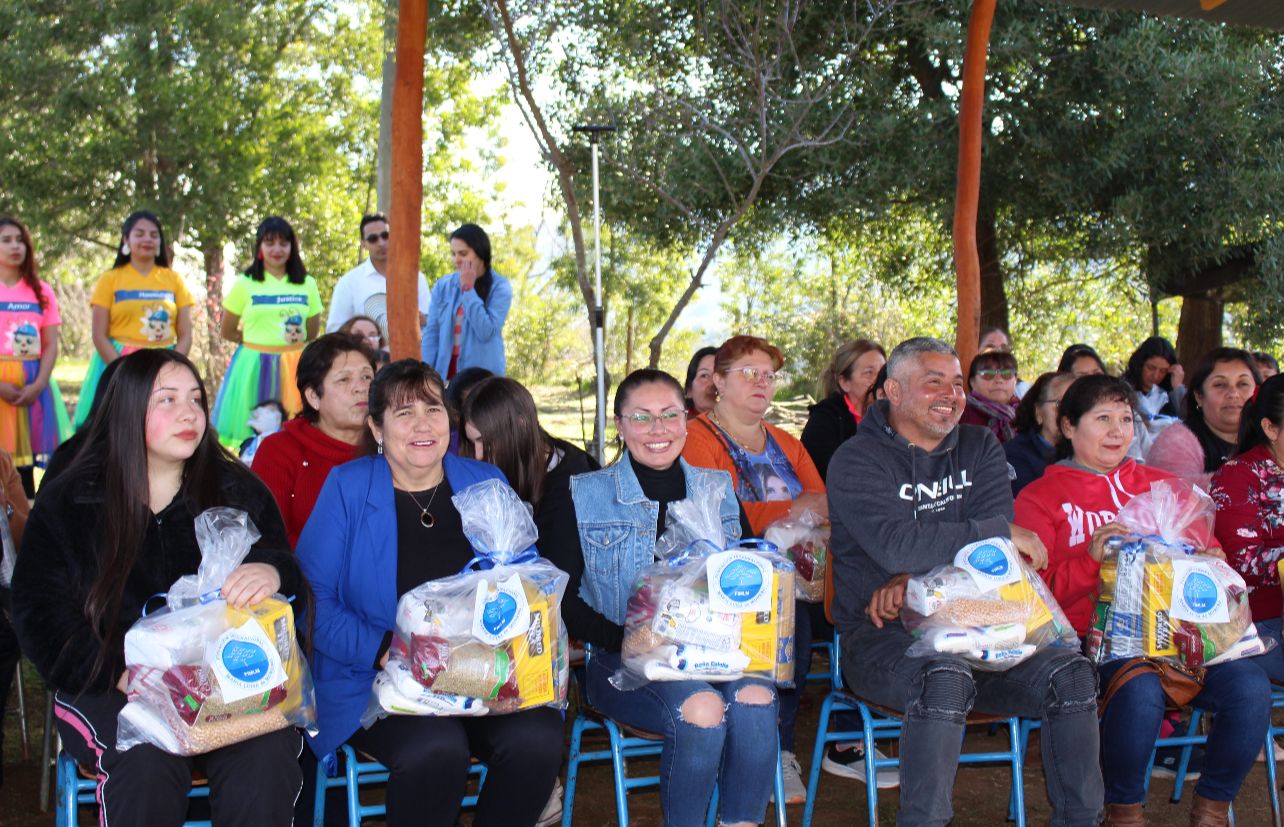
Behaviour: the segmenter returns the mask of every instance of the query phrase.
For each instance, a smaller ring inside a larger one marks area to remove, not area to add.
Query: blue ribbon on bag
[[[495,563],[492,557],[496,553],[483,545],[474,544],[474,557],[460,570],[459,574],[464,574],[474,571],[484,571],[492,569],[498,565],[509,566],[536,562],[541,559],[536,547],[532,544],[516,555],[500,564]]]

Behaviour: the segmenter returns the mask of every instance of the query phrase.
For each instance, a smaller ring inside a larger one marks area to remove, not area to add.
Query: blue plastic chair
[[[900,757],[875,758],[875,745],[878,740],[894,740],[900,737],[902,726],[901,715],[880,708],[854,695],[844,688],[841,673],[841,649],[840,634],[835,631],[831,661],[831,689],[822,704],[808,782],[807,799],[802,823],[804,827],[811,825],[824,755],[829,743],[863,741],[866,778],[875,782],[866,784],[868,825],[878,825],[877,802],[878,798],[877,771],[883,768],[899,768]],[[968,717],[968,724],[996,724],[1008,728],[1009,750],[962,753],[959,764],[1006,763],[1012,768],[1012,796],[1008,816],[1019,827],[1025,826],[1025,810],[1023,776],[1024,748],[1021,719],[1015,716],[1006,718],[975,715]],[[838,711],[856,712],[861,719],[861,729],[833,731],[829,729],[831,716]]]
[[[79,823],[78,810],[80,805],[96,805],[97,778],[82,776],[74,759],[65,751],[59,753],[56,763],[56,827],[76,827]],[[208,785],[199,779],[194,779],[193,786],[188,795],[189,798],[206,798],[210,795]],[[186,821],[183,827],[211,827],[211,821]]]
[[[658,758],[662,748],[662,735],[631,729],[626,733],[620,724],[595,710],[587,703],[582,674],[578,670],[575,685],[577,692],[576,715],[572,728],[563,806],[562,827],[571,827],[573,808],[579,770],[582,764],[610,760],[612,765],[618,827],[628,827],[629,819],[627,797],[629,792],[639,788],[659,787],[659,775],[629,777],[627,770],[627,759]],[[783,775],[778,750],[774,787],[777,827],[786,827],[785,805],[778,803],[784,801]],[[605,748],[584,749],[584,734],[605,733],[608,742]],[[715,787],[710,804],[707,822],[708,827],[715,825],[720,791]],[[591,656],[590,647],[586,652],[586,665]]]
[[[365,818],[382,817],[386,815],[385,804],[363,805],[360,801],[360,790],[361,786],[384,784],[388,781],[389,772],[385,766],[373,759],[360,757],[354,748],[344,743],[338,751],[343,757],[343,772],[335,778],[328,777],[323,762],[318,762],[316,792],[313,827],[323,827],[326,791],[340,786],[346,789],[347,812],[350,827],[358,827]],[[477,793],[463,797],[461,804],[464,808],[475,807],[487,774],[487,766],[481,762],[474,761],[468,774],[478,776]]]
[[[1279,795],[1279,784],[1277,776],[1277,763],[1275,759],[1275,738],[1284,734],[1284,726],[1277,726],[1272,723],[1268,728],[1265,741],[1267,778],[1268,782],[1268,798],[1271,806],[1272,818],[1274,827],[1281,827],[1281,811]],[[1284,709],[1284,688],[1272,686],[1272,709]]]

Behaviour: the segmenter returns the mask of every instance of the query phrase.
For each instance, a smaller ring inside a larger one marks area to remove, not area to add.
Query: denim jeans
[[[631,691],[617,690],[608,680],[620,664],[620,655],[594,652],[587,668],[587,692],[589,704],[616,721],[664,736],[659,775],[664,827],[698,827],[704,823],[715,782],[720,786],[720,820],[729,823],[741,822],[762,823],[771,792],[776,764],[777,703],[774,686],[764,681],[750,678],[724,683],[694,681],[652,682]],[[703,727],[684,722],[681,709],[686,700],[699,692],[716,692],[724,702],[724,720],[719,726]],[[770,690],[773,700],[763,705],[737,701],[737,692],[752,685]]]
[[[1254,621],[1260,638],[1265,642],[1272,641],[1276,644],[1275,648],[1268,652],[1252,659],[1266,674],[1270,681],[1277,684],[1284,685],[1284,641],[1281,637],[1281,618],[1277,617],[1271,619]]]
[[[1204,688],[1191,705],[1215,714],[1206,748],[1201,777],[1194,790],[1202,797],[1222,801],[1233,800],[1263,745],[1270,717],[1270,688],[1265,672],[1251,659],[1242,659],[1208,668]],[[1110,803],[1135,803],[1145,801],[1144,786],[1153,746],[1165,713],[1165,700],[1158,677],[1152,673],[1133,678],[1112,698],[1101,720],[1102,769],[1106,784],[1105,800]],[[1100,665],[1100,678],[1103,688],[1125,661],[1120,660]]]
[[[899,622],[893,621],[880,630],[865,622],[843,637],[842,666],[846,684],[858,697],[905,712],[900,746],[901,809],[897,823],[903,827],[947,825],[953,815],[951,797],[963,739],[965,719],[973,709],[981,713],[1037,718],[1042,721],[1041,749],[1046,782],[1053,809],[1052,826],[1097,825],[1102,811],[1103,791],[1100,767],[1096,708],[1096,678],[1090,663],[1077,652],[1059,648],[1045,649],[1005,672],[974,671],[961,657],[946,655],[923,658],[906,657],[905,651],[914,640]]]

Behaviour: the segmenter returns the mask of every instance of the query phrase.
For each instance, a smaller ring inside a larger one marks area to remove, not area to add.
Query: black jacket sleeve
[[[819,404],[812,407],[807,421],[801,434],[800,439],[816,467],[822,479],[826,479],[828,466],[835,452],[843,440],[838,423],[830,411]]]
[[[571,474],[595,470],[588,464],[578,467],[569,464],[556,475],[550,474],[547,481],[548,487],[534,516],[539,533],[538,548],[541,554],[570,577],[561,606],[561,614],[570,637],[585,643],[590,643],[611,652],[620,651],[623,638],[623,627],[612,622],[588,605],[578,593],[585,568],[569,481]]]
[[[91,556],[93,549],[77,549],[78,538],[89,533],[76,530],[77,522],[57,506],[58,499],[38,498],[28,521],[12,581],[12,605],[14,626],[22,651],[32,662],[41,676],[51,687],[74,694],[86,691],[100,693],[111,688],[124,670],[123,647],[123,630],[118,630],[120,639],[109,645],[102,669],[90,680],[91,667],[98,659],[102,646],[93,632],[85,613],[88,585],[81,555]]]

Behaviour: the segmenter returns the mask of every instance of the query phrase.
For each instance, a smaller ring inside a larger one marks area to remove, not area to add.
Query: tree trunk
[[[220,384],[226,365],[224,345],[221,333],[224,269],[225,265],[222,244],[207,241],[202,250],[205,273],[206,298],[205,311],[207,345],[204,372],[208,384],[211,388]]]
[[[1219,291],[1183,297],[1176,346],[1178,359],[1189,375],[1200,358],[1212,349],[1222,345],[1222,325],[1224,302]]]
[[[996,222],[993,210],[984,208],[978,215],[976,233],[980,267],[980,330],[996,327],[1009,332],[1009,310],[997,241]]]
[[[626,334],[626,358],[624,372],[625,377],[632,372],[632,365],[634,349],[634,305],[630,303],[627,311]]]
[[[397,33],[398,7],[397,0],[388,0],[385,10],[384,35],[384,57],[382,67],[382,81],[379,124],[379,136],[376,175],[376,210],[387,215],[391,193],[391,182],[392,106],[394,94],[396,69],[395,46]]]

